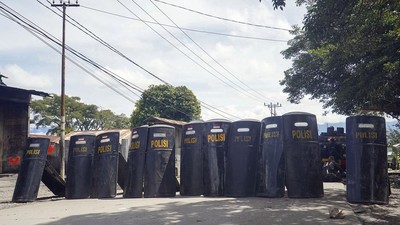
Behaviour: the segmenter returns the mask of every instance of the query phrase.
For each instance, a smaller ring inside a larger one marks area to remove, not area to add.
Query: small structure
[[[51,96],[47,93],[33,90],[28,90],[0,85],[0,173],[14,173],[18,171],[22,158],[23,153],[28,135],[29,129],[29,106],[31,99],[31,95],[46,97]]]

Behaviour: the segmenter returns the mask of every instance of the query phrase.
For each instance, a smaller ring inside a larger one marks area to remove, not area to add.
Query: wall
[[[2,167],[1,173],[13,173],[18,172],[19,166],[22,160],[23,152],[25,148],[28,132],[28,105],[24,103],[20,103],[8,102],[0,101],[0,141],[1,169]]]

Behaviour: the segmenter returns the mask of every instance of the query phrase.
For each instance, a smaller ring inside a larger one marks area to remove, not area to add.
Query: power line
[[[266,98],[261,93],[255,90],[249,86],[241,80],[234,74],[224,66],[220,63],[213,57],[203,48],[195,41],[175,23],[166,13],[162,10],[151,0],[149,1],[166,17],[177,27],[179,28],[184,35],[188,38],[200,49],[210,58],[218,65],[222,68],[232,76],[238,81],[245,86],[251,90],[255,93],[259,95],[262,99]]]
[[[153,28],[144,22],[145,24],[162,38],[187,57],[197,65],[199,66],[218,79],[230,87],[242,93],[241,91],[227,83],[223,80],[211,72],[203,66],[197,62],[181,50],[178,48],[172,43]],[[180,43],[195,55],[201,60],[217,72],[230,81],[230,80],[216,70],[210,65],[206,62],[189,48],[176,37],[166,29],[160,25],[164,30],[165,30],[172,36]],[[142,19],[138,16],[125,5],[121,2],[117,0],[120,4],[139,19],[141,20]],[[148,13],[133,0],[131,0],[149,16],[155,21],[159,24],[157,20]],[[233,115],[226,112],[220,110],[214,107],[213,106],[214,109],[223,113],[231,116],[235,118],[240,119],[239,117]],[[204,102],[203,102],[199,100],[203,105],[202,106],[208,109],[210,109],[207,107],[211,107],[210,105],[204,106]]]
[[[81,27],[83,27],[87,32],[84,31],[75,25],[70,22],[69,23],[73,25],[85,33],[89,32],[91,37],[107,47],[119,55],[135,65],[158,80],[166,84],[171,85],[164,80],[158,76],[149,71],[122,53],[110,45],[102,39],[100,38],[85,27],[81,25],[81,24],[74,20],[69,16],[67,17],[71,19]],[[39,0],[37,0],[38,2],[44,6]],[[46,1],[50,3],[48,0]],[[91,36],[92,35],[94,36]]]
[[[142,67],[128,57],[113,47],[105,41],[96,35],[81,24],[68,15],[67,16],[68,18],[76,23],[76,24],[73,23],[68,20],[66,21],[72,25],[83,32],[84,33],[92,38],[97,41],[104,46],[108,48],[112,51],[116,53],[129,61],[140,68]],[[121,80],[128,83],[133,86],[132,88],[140,92],[144,90],[143,89],[121,77],[120,76],[120,80]],[[39,3],[43,6],[51,11],[55,14],[59,16],[61,16],[60,15],[50,8],[38,0]],[[163,80],[157,76],[146,70],[143,71],[147,72],[151,75],[162,82],[164,82],[164,80]],[[109,71],[105,68],[102,69]]]
[[[57,52],[60,53],[57,49],[41,38],[37,35],[40,35],[51,41],[61,47],[60,41],[56,39],[58,38],[53,37],[41,28],[28,19],[19,14],[19,16],[14,14],[2,7],[0,9],[3,9],[3,17],[4,15],[4,11],[8,12],[11,15],[15,18],[22,22],[19,22],[15,19],[11,18],[11,16],[7,16],[10,20],[14,21],[43,42]],[[105,68],[84,56],[84,55],[67,46],[67,50],[72,53],[76,56],[81,59],[107,74],[109,76],[121,83],[121,81],[113,76],[110,76],[110,73],[115,74],[111,72],[106,70]],[[116,88],[110,85],[106,82],[99,78],[81,65],[80,65],[71,58],[67,57],[68,60],[72,62],[80,68],[99,81],[130,101],[134,103],[131,99],[122,93]],[[207,109],[227,119],[230,119],[222,114],[233,116],[231,117],[239,118],[235,116],[218,109],[204,102],[200,101],[202,103],[202,107]],[[188,114],[180,110],[173,107],[162,102],[157,101],[180,112],[188,116]],[[24,18],[25,20],[21,19],[20,17]],[[140,96],[133,92],[135,95]],[[122,86],[126,87],[126,84]],[[224,113],[223,114],[219,113],[220,112]],[[31,22],[29,23],[25,21]]]
[[[270,110],[270,112],[271,116],[277,116],[276,108],[278,107],[282,107],[282,106],[279,102],[275,103],[272,103],[272,102],[268,104],[264,103],[264,106],[267,106]]]
[[[85,27],[69,16],[67,17],[71,19],[78,24],[80,27],[77,27],[76,25],[67,20],[68,22],[76,27],[83,32],[99,42],[103,45],[115,52],[119,55],[131,62],[132,60],[127,57],[99,37]],[[202,105],[205,108],[227,119],[230,119],[222,114],[225,114],[235,118],[240,118],[238,117],[233,115],[225,112],[214,107],[200,100],[198,100]],[[171,106],[168,106],[188,116],[190,116],[188,114],[177,109]],[[52,11],[59,16],[61,16],[55,12],[50,8],[46,6],[39,1],[37,1],[47,8]],[[164,83],[168,85],[173,86],[172,85],[163,80],[160,80]],[[83,29],[87,30],[89,32],[84,31],[81,27],[83,27]],[[157,77],[157,76],[153,74],[153,75]]]
[[[109,70],[105,68],[99,64],[90,59],[81,53],[77,51],[70,47],[66,48],[73,54],[84,61],[90,64],[96,68],[102,71],[115,80],[120,83],[126,88],[129,90],[127,87],[134,89],[139,92],[143,94],[143,90],[142,90],[135,85],[133,85],[128,82]],[[164,105],[168,107],[171,107],[177,111],[182,113],[186,115],[188,115],[187,113],[168,105],[163,102],[158,100],[159,99],[153,99]],[[96,77],[95,78],[100,81],[104,84],[106,84],[106,86],[111,88],[121,95],[123,94],[120,92],[115,88],[104,82]],[[78,65],[78,66],[86,72],[88,72],[87,70]],[[134,94],[140,98],[141,97],[137,94],[131,91]],[[132,102],[128,97],[127,99],[133,103],[135,103],[136,102]],[[73,64],[77,65],[76,63]]]
[[[291,31],[291,29],[282,28],[269,26],[257,24],[230,19],[217,16],[201,12],[191,9],[181,6],[170,3],[164,1],[158,0],[154,0],[154,1],[171,6],[178,8],[195,13],[206,16],[222,20],[230,22],[238,23],[240,24],[252,26],[270,29],[272,29],[286,31]]]
[[[167,41],[170,45],[176,49],[188,58],[197,65],[199,66],[213,76],[228,86],[241,93],[258,101],[263,102],[263,100],[260,100],[252,96],[251,94],[249,95],[248,91],[244,89],[235,83],[217,70],[208,63],[192,50],[185,44],[181,41],[173,34],[164,27],[160,25],[160,26],[174,38],[188,50],[204,63],[227,80],[237,87],[235,87],[231,85],[224,80],[222,79],[199,63],[189,56],[163,36],[153,28],[144,22],[145,24],[162,38]],[[150,17],[159,24],[157,20],[153,17],[145,10],[133,0],[131,0],[131,1],[144,11]],[[117,0],[118,2],[130,12],[138,18],[142,19],[138,16],[131,10],[119,0]]]
[[[152,2],[154,6],[160,10],[175,26],[168,25],[162,24],[160,23],[156,20],[145,10],[141,7],[136,3],[137,2],[132,1],[137,5],[148,15],[156,21],[156,22],[145,21],[140,18],[130,10],[123,4],[120,1],[119,3],[134,15],[139,19],[137,19],[130,17],[122,16],[120,17],[130,18],[128,19],[138,20],[143,22],[164,39],[176,48],[176,46],[175,46],[147,24],[148,23],[161,25],[165,30],[164,26],[176,28],[180,29],[190,40],[194,43],[207,55],[222,68],[230,74],[237,80],[251,90],[260,96],[261,96],[262,100],[259,100],[263,102],[265,98],[261,93],[255,90],[242,81],[225,67],[222,65],[217,61],[206,51],[191,38],[188,34],[184,32],[182,28],[180,27],[167,15],[156,5]],[[183,45],[187,48],[189,48],[187,46],[180,41],[172,34],[168,31],[167,32],[169,33]],[[94,10],[104,12],[102,13],[107,13],[109,12],[94,9]],[[191,52],[200,58],[199,56],[189,49]],[[109,13],[110,14],[120,16],[120,15]],[[234,83],[231,81],[234,85],[238,86],[238,85]],[[237,118],[239,118],[233,115],[229,115]],[[187,56],[186,54],[181,51],[183,54]],[[220,111],[224,114],[226,112]],[[227,79],[224,75],[220,74],[223,76]],[[209,65],[211,67],[208,63],[205,64]],[[245,91],[248,93],[250,92]],[[241,88],[240,85],[239,88]]]
[[[171,27],[177,28],[179,29],[194,43],[208,56],[222,68],[230,74],[237,80],[251,90],[261,96],[262,100],[259,100],[263,102],[265,98],[262,94],[252,88],[242,81],[225,67],[222,65],[217,61],[206,51],[199,45],[187,34],[169,17],[156,5],[152,2],[155,6],[156,7],[176,26],[168,26]],[[140,19],[135,19],[138,20],[146,22],[144,23],[148,22],[153,24],[157,24],[161,26],[165,26],[156,20],[141,7],[136,3],[136,2],[132,1],[137,5],[146,13],[152,18],[156,21],[156,23],[142,20],[135,14],[130,10],[123,4],[120,2],[125,8],[139,18]],[[196,54],[180,41],[172,34],[168,31],[166,32],[168,32],[183,45],[187,48],[204,62],[211,67],[211,65],[210,65],[203,60]],[[237,86],[243,90],[247,93],[250,93],[245,90],[233,82],[231,81],[233,84]],[[153,29],[153,31],[154,31],[161,36],[161,34],[160,34]],[[229,80],[227,77],[221,74],[222,76]],[[212,67],[216,72],[220,74],[218,71],[217,71]],[[173,45],[170,41],[169,44]],[[78,22],[74,20],[75,22],[79,24]],[[69,18],[73,20],[70,16]],[[125,57],[127,56],[122,56]]]
[[[53,37],[41,28],[28,19],[19,14],[10,8],[10,10],[14,11],[16,14],[13,13],[3,7],[0,6],[0,8],[3,12],[2,15],[11,20],[15,22],[33,35],[51,48],[55,51],[61,54],[61,52],[42,38],[39,36],[42,36],[61,47],[60,41],[57,38]],[[108,87],[127,99],[133,103],[136,103],[121,92],[116,88],[99,78],[94,74],[92,73],[86,68],[78,63],[70,57],[66,56],[67,59],[87,73]],[[108,75],[111,75],[105,70],[99,65],[94,64],[94,62],[90,60],[86,59],[86,61],[82,56],[83,54],[79,55],[78,52],[67,46],[67,50],[74,54],[74,55],[101,70]],[[189,115],[184,112],[162,102],[157,99],[154,99],[162,104],[163,104],[167,107],[171,107],[176,110],[186,115]],[[213,112],[225,118],[230,119],[225,116],[217,112],[211,108],[207,106],[202,106],[208,109]],[[5,14],[4,12],[6,12],[12,16],[10,16]],[[0,2],[0,4],[5,5],[5,7],[9,8],[4,4]],[[139,96],[133,92],[132,93]]]
[[[213,31],[209,31],[196,29],[179,27],[174,26],[160,23],[162,26],[178,29],[180,29],[193,32],[210,34],[215,35],[225,36],[237,38],[248,39],[254,40],[267,41],[278,42],[287,43],[288,40],[275,39],[269,38],[259,37],[255,37],[242,35],[238,35],[222,33]],[[81,4],[81,8],[85,8],[90,10],[95,11],[114,16],[118,17],[137,21],[141,21],[139,19],[114,13],[108,12],[103,10],[97,9],[91,7],[85,6]],[[157,24],[157,23],[150,21],[142,20],[147,23],[152,24]]]
[[[9,19],[15,22],[26,30],[40,40],[45,44],[58,53],[61,54],[61,51],[56,48],[47,42],[42,38],[39,36],[42,36],[48,39],[59,46],[61,46],[61,45],[60,41],[48,34],[43,33],[40,28],[29,20],[21,15],[17,13],[18,15],[15,14],[6,9],[1,6],[0,5],[0,9],[1,9],[11,15],[11,16],[4,14],[2,15]],[[136,103],[133,101],[127,96],[121,92],[116,88],[111,86],[111,85],[104,81],[99,78],[81,65],[73,60],[73,59],[67,56],[66,57],[67,59],[96,79],[125,98],[133,103]],[[67,50],[71,50],[70,49],[67,45],[66,48]],[[24,18],[26,20],[25,21],[21,19],[20,17]],[[27,23],[28,20],[31,24]],[[16,13],[14,10],[13,11]]]
[[[98,69],[102,71],[121,82],[119,78],[116,78],[116,75],[106,69],[100,65],[89,59],[87,57],[73,49],[69,47],[67,47],[68,52],[69,51],[79,58],[90,64],[94,66]],[[119,91],[119,90],[100,79],[86,68],[78,63],[70,57],[66,56],[67,59],[87,73],[93,77],[125,98],[133,103],[136,103]],[[32,29],[42,35],[45,34],[40,31],[38,32],[39,28],[30,26],[30,28],[22,24],[17,21],[13,20],[15,22],[16,22],[32,34],[51,48],[60,54],[62,53],[56,48],[45,41],[44,39],[40,37],[36,34],[32,32]],[[189,116],[188,114],[159,100],[154,98],[156,101],[166,106],[166,107],[170,107],[177,111]],[[60,45],[59,40],[53,39],[49,36],[48,35],[44,35],[48,39],[57,44]],[[126,85],[130,86],[132,88],[130,85],[126,84],[126,82],[122,82]],[[140,98],[141,97],[133,92],[136,95]],[[143,93],[142,91],[139,92]]]

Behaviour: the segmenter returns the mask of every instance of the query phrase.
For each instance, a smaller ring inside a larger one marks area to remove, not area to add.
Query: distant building
[[[28,136],[29,128],[29,106],[31,99],[31,95],[46,97],[50,94],[33,90],[28,90],[17,88],[0,85],[0,173],[14,173],[18,171],[22,158]]]

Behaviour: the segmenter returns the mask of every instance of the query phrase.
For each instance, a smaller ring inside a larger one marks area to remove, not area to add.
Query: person
[[[343,176],[343,172],[341,168],[337,162],[335,160],[334,156],[329,156],[328,161],[324,164],[323,169],[323,176],[324,174],[323,180],[329,182],[336,182],[341,181]]]
[[[397,162],[396,164],[396,159],[394,156],[392,157],[391,168],[392,170],[396,170],[396,166]]]
[[[340,145],[337,144],[335,139],[334,138],[330,138],[329,140],[328,149],[329,156],[333,156],[336,162],[338,163],[338,159],[339,161],[341,158],[341,149]]]

